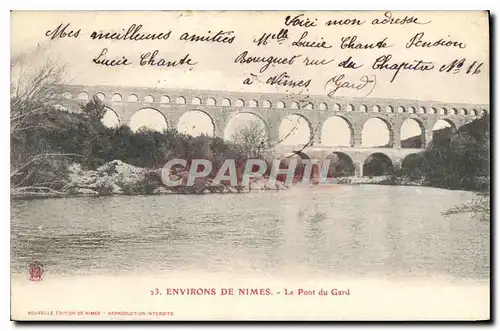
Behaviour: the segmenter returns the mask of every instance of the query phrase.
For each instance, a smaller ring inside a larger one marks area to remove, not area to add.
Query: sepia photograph
[[[11,321],[486,321],[490,319],[490,189],[490,19],[488,11],[12,11],[10,15],[10,223]]]

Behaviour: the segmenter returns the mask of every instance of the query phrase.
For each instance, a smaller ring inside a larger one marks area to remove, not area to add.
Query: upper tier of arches
[[[480,116],[489,112],[489,106],[451,103],[427,102],[412,100],[384,99],[332,99],[325,96],[310,96],[292,95],[225,92],[220,91],[170,90],[139,88],[120,88],[73,86],[63,86],[60,98],[66,100],[88,100],[91,95],[97,95],[101,100],[114,103],[123,102],[131,102],[145,104],[199,105],[219,107],[252,108],[299,109],[307,111],[315,110],[341,112],[384,113],[399,113],[423,115],[427,114],[457,116]]]

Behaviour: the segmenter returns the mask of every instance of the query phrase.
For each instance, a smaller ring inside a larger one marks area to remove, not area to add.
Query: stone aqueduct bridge
[[[299,115],[308,122],[313,144],[302,151],[311,157],[321,154],[339,152],[347,154],[357,167],[363,163],[370,154],[381,153],[389,157],[394,165],[400,164],[407,155],[419,152],[421,149],[401,149],[401,128],[405,120],[414,119],[421,127],[422,146],[427,146],[432,139],[433,127],[438,120],[446,120],[452,127],[457,128],[489,112],[489,105],[430,102],[394,99],[344,98],[333,99],[327,96],[309,96],[288,94],[231,92],[227,91],[183,90],[131,87],[97,86],[63,85],[61,93],[58,97],[59,103],[77,112],[81,103],[95,95],[105,102],[116,114],[121,124],[129,124],[132,116],[138,111],[145,108],[153,108],[162,113],[169,127],[176,128],[182,114],[191,111],[201,111],[210,117],[214,126],[214,135],[224,138],[224,131],[232,117],[242,113],[250,113],[256,115],[265,123],[271,143],[279,141],[279,125],[288,115]],[[333,115],[343,118],[350,128],[350,147],[329,147],[321,144],[321,136],[324,122]],[[364,123],[373,118],[381,119],[387,126],[389,133],[389,148],[362,148],[362,131]],[[294,148],[281,147],[281,153]]]

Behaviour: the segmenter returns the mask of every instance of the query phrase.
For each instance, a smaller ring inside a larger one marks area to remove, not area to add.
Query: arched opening
[[[270,101],[266,100],[265,99],[262,103],[262,107],[265,108],[270,108],[272,105]]]
[[[149,95],[148,95],[144,97],[144,102],[147,103],[154,103],[155,101],[153,96]]]
[[[138,96],[134,94],[130,94],[128,98],[128,101],[131,102],[138,102]]]
[[[347,111],[354,112],[355,110],[355,109],[354,105],[350,104],[347,106]]]
[[[209,115],[202,111],[197,110],[193,110],[184,113],[180,118],[177,124],[177,128],[178,132],[186,134],[193,136],[199,136],[201,135],[214,136],[215,131],[215,127],[212,119]]]
[[[284,118],[281,122],[279,128],[279,138],[280,144],[285,145],[305,145],[311,141],[311,130],[309,122],[302,116],[297,114],[293,114]]]
[[[433,127],[432,138],[432,143],[442,145],[449,145],[451,140],[451,136],[456,130],[456,126],[451,120],[447,119],[441,119],[435,122]]]
[[[109,128],[116,127],[120,126],[120,120],[116,112],[112,109],[108,107],[105,107],[106,111],[101,121],[102,124]]]
[[[211,106],[215,106],[216,104],[216,100],[213,98],[211,97],[206,100],[206,105]]]
[[[412,179],[420,179],[425,175],[428,163],[422,154],[413,153],[415,154],[410,154],[405,157],[402,162],[401,167],[403,174],[408,176]]]
[[[180,96],[176,98],[176,103],[179,104],[186,104],[186,99],[184,97]]]
[[[372,112],[380,112],[381,110],[379,106],[377,105],[373,105],[372,110]]]
[[[225,98],[222,101],[221,105],[224,107],[227,107],[231,106],[231,101],[229,99]]]
[[[136,112],[131,118],[129,125],[130,129],[135,132],[140,129],[144,128],[156,131],[162,131],[168,129],[167,121],[163,114],[156,109],[152,108],[143,108]]]
[[[277,104],[277,108],[285,108],[285,103],[282,101],[278,101]]]
[[[329,167],[327,175],[327,178],[344,177],[355,176],[355,166],[353,161],[350,156],[342,152],[334,152],[327,157],[330,161]]]
[[[73,97],[72,96],[70,92],[65,92],[62,94],[62,98],[68,100],[69,100]]]
[[[248,148],[255,149],[262,149],[269,140],[269,136],[266,123],[261,118],[254,114],[250,113],[239,113],[230,119],[224,131],[224,139],[234,142]]]
[[[368,158],[364,161],[363,168],[363,176],[379,176],[391,174],[393,171],[393,165],[391,159],[386,155],[382,153],[374,153],[367,157]]]
[[[101,92],[100,92],[96,94],[96,96],[99,100],[104,101],[105,99],[105,94]]]
[[[294,101],[294,102],[291,103],[290,106],[291,109],[299,109],[299,105],[298,103]]]
[[[194,97],[192,100],[191,104],[194,105],[201,105],[202,103],[201,99],[197,97]]]
[[[302,160],[307,160],[311,158],[308,155],[301,151],[297,151],[291,155],[285,158],[280,161],[279,169],[285,169],[289,168],[292,160],[296,160],[296,165],[293,177],[293,184],[298,183],[302,181],[304,177],[305,173],[306,164],[302,163]],[[311,172],[309,175],[309,179],[318,178],[319,170],[318,165],[313,165]],[[284,174],[279,174],[276,178],[280,181],[284,182],[288,177]]]
[[[255,100],[250,100],[248,104],[250,108],[251,107],[253,108],[258,107],[258,102]]]
[[[170,98],[166,95],[162,95],[160,99],[160,103],[168,103],[166,104],[170,103]]]
[[[394,113],[394,109],[393,107],[389,105],[389,106],[386,107],[386,112],[390,113]]]
[[[314,109],[314,105],[313,104],[309,102],[309,103],[306,104],[303,108],[303,109],[308,110],[312,110]]]
[[[404,121],[401,127],[401,148],[424,148],[425,144],[425,131],[424,127],[422,123],[415,119],[409,118]]]
[[[111,101],[114,102],[118,102],[122,101],[122,96],[120,94],[116,93],[112,96],[112,97]]]
[[[321,102],[319,106],[319,109],[322,110],[327,110],[328,108],[327,104],[325,102]]]
[[[432,107],[429,109],[429,114],[437,114],[438,112],[436,108]]]
[[[424,107],[420,107],[419,110],[419,114],[425,114],[426,112],[426,108]]]
[[[338,116],[330,116],[324,123],[321,132],[321,144],[329,146],[352,146],[353,130],[351,123],[346,119],[342,117]]]
[[[371,118],[364,123],[362,131],[362,147],[392,147],[391,135],[390,130],[389,124],[383,120],[379,118]]]
[[[367,108],[366,105],[361,105],[359,109],[360,112],[367,112]]]
[[[244,105],[244,101],[241,99],[237,99],[235,102],[235,106],[238,107],[243,107]]]
[[[81,92],[79,93],[77,98],[80,100],[88,100],[89,98],[88,93],[84,92]]]
[[[404,113],[405,112],[405,108],[403,106],[399,106],[397,109],[398,111],[396,112],[400,113]]]

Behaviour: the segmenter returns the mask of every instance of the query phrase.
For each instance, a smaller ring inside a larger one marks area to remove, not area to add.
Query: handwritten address
[[[434,24],[431,20],[414,15],[407,15],[387,11],[373,13],[373,17],[360,19],[354,12],[338,18],[320,18],[308,13],[283,15],[282,25],[277,27],[275,31],[259,31],[250,41],[238,36],[239,31],[225,29],[215,26],[207,27],[206,33],[194,33],[190,31],[175,31],[175,25],[158,31],[150,31],[144,23],[136,23],[114,29],[85,31],[69,22],[62,22],[44,30],[44,36],[50,40],[71,39],[85,39],[92,42],[109,41],[102,49],[90,59],[92,65],[111,68],[123,68],[133,66],[160,68],[182,68],[193,70],[203,66],[204,55],[190,50],[190,44],[211,44],[221,48],[239,45],[228,49],[230,62],[249,73],[241,82],[244,87],[258,82],[265,85],[286,87],[288,91],[300,93],[312,84],[320,84],[330,98],[344,95],[364,97],[370,95],[376,87],[378,74],[384,73],[383,77],[390,83],[396,82],[399,76],[420,72],[438,72],[444,75],[476,75],[483,74],[484,63],[477,59],[460,56],[460,51],[471,46],[455,35],[430,36],[426,31],[417,31],[425,26]],[[145,41],[156,41],[153,48],[146,42],[144,51],[137,55],[124,54],[113,50],[113,43],[136,43]],[[458,56],[450,61],[423,57],[420,50],[440,49],[453,51]],[[391,38],[391,30],[403,26],[413,26],[403,42]],[[326,81],[320,82],[307,68],[319,68],[330,74]],[[371,24],[373,32],[369,38],[358,34],[357,27]],[[170,53],[173,43],[183,43],[184,54]],[[292,73],[296,67],[301,67],[302,77],[295,77]],[[391,50],[407,49],[404,56]]]

